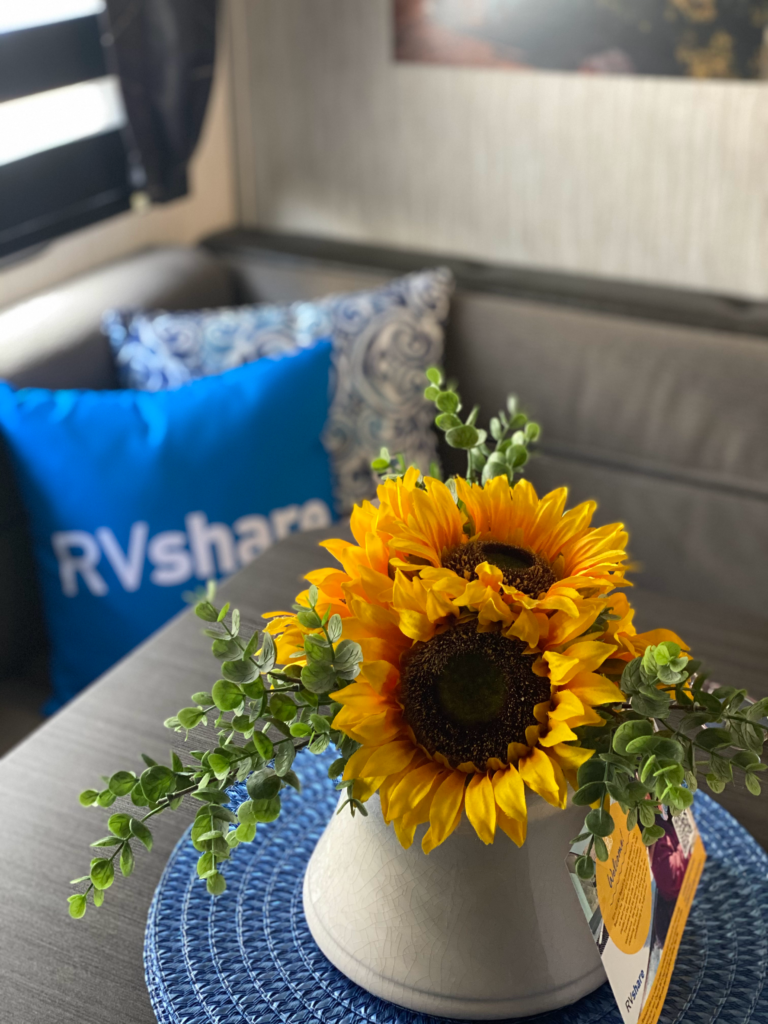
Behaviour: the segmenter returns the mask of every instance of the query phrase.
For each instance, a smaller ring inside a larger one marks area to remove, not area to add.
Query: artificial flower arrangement
[[[483,843],[525,843],[529,793],[563,809],[568,799],[587,810],[582,836],[590,841],[575,870],[587,880],[608,853],[605,841],[615,826],[607,804],[615,799],[648,846],[665,834],[655,818],[662,806],[675,816],[691,805],[700,774],[716,794],[739,773],[751,793],[758,795],[768,698],[752,704],[743,689],[709,686],[684,641],[665,628],[638,634],[626,595],[627,535],[621,523],[593,528],[594,501],[567,510],[565,488],[540,498],[521,474],[540,429],[510,401],[490,422],[488,434],[476,426],[477,408],[462,422],[459,394],[432,368],[425,396],[437,405],[436,424],[450,446],[467,452],[467,477],[424,476],[384,450],[372,466],[381,476],[377,502],[356,507],[350,520],[355,543],[337,539],[322,542],[341,567],[312,571],[291,612],[269,612],[267,629],[243,636],[239,611],[216,607],[213,584],[194,606],[221,664],[218,681],[164,724],[186,738],[214,717],[213,739],[191,752],[186,765],[175,751],[166,766],[146,757],[143,772],[119,771],[80,795],[80,803],[109,809],[119,797],[131,801],[129,809],[110,814],[88,874],[72,883],[82,888],[68,899],[71,917],[82,918],[90,901],[100,907],[119,867],[125,877],[134,870],[136,843],[152,848],[151,818],[192,798],[197,809],[190,837],[199,854],[198,873],[214,896],[227,888],[221,866],[240,843],[254,841],[257,827],[280,816],[282,789],[302,786],[293,766],[300,748],[320,755],[332,744],[339,753],[327,772],[343,795],[339,812],[368,814],[366,804],[375,793],[403,848],[413,845],[419,826],[424,855],[448,840],[464,816]],[[245,781],[249,798],[231,811],[228,788]]]

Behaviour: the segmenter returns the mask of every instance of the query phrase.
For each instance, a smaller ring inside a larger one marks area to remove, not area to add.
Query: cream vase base
[[[374,995],[414,1011],[449,1018],[485,1020],[530,1016],[570,1004],[596,989],[607,979],[565,864],[571,838],[582,829],[584,809],[557,810],[529,793],[528,839],[520,850],[502,833],[490,847],[483,844],[465,819],[451,838],[426,857],[419,844],[426,827],[422,825],[410,850],[402,850],[392,827],[385,825],[377,796],[368,801],[368,817],[343,812],[332,817],[307,866],[303,890],[305,916],[313,938],[326,957],[351,980]]]

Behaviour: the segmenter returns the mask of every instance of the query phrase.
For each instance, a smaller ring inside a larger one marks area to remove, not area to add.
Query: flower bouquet
[[[458,393],[432,368],[425,396],[435,403],[447,444],[467,452],[467,475],[442,482],[436,469],[427,477],[383,450],[372,466],[381,477],[377,501],[356,507],[350,520],[354,543],[335,538],[322,544],[339,565],[311,572],[291,611],[269,612],[265,631],[243,632],[238,610],[216,606],[214,585],[194,605],[220,663],[219,680],[164,724],[178,733],[207,735],[184,762],[175,752],[167,766],[146,758],[143,772],[121,771],[79,797],[82,804],[110,808],[119,797],[133,805],[110,816],[89,871],[69,900],[70,915],[81,918],[90,902],[100,907],[117,868],[131,875],[136,844],[152,849],[151,819],[191,798],[197,808],[191,833],[201,881],[215,897],[227,887],[222,867],[240,843],[253,842],[258,827],[279,817],[284,787],[302,788],[294,760],[302,747],[317,755],[337,749],[327,773],[340,794],[339,806],[308,867],[303,894],[307,920],[320,947],[345,973],[377,994],[426,1012],[479,1017],[538,1012],[576,999],[605,980],[563,864],[575,831],[587,844],[574,869],[585,880],[609,857],[613,801],[649,847],[667,834],[660,821],[688,809],[701,775],[716,794],[737,774],[758,795],[768,700],[750,703],[744,690],[711,686],[684,641],[666,628],[638,634],[627,596],[627,535],[621,523],[593,528],[594,501],[567,510],[565,488],[540,497],[521,475],[540,430],[510,400],[484,431],[476,426],[477,408],[463,421]],[[231,810],[229,788],[244,781],[249,798]],[[212,717],[214,733],[201,733]]]

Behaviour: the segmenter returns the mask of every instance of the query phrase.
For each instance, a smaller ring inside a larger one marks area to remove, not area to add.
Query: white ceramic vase
[[[597,988],[606,978],[565,864],[570,839],[582,829],[584,811],[579,807],[557,810],[529,793],[528,839],[520,850],[501,833],[493,845],[484,846],[465,819],[449,839],[426,857],[420,847],[423,825],[409,851],[401,849],[392,827],[385,826],[377,796],[368,803],[369,817],[342,812],[331,819],[308,864],[304,881],[303,900],[307,923],[320,949],[345,976],[375,995],[415,1011],[445,1017],[489,1020],[531,1015],[569,1004]]]

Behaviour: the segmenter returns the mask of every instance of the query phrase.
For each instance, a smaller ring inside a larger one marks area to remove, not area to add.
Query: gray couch
[[[0,312],[0,375],[18,385],[105,388],[116,386],[108,347],[98,328],[101,313],[107,306],[185,308],[259,301],[284,301],[367,287],[402,272],[437,263],[451,265],[459,281],[447,336],[446,369],[460,379],[467,404],[478,402],[488,417],[513,389],[544,426],[542,448],[529,473],[540,490],[567,483],[575,501],[594,496],[600,501],[599,521],[623,520],[631,531],[631,551],[639,566],[634,597],[641,629],[664,624],[683,633],[722,681],[746,686],[757,695],[768,694],[768,401],[768,307],[725,299],[446,260],[427,254],[399,252],[240,230],[210,238],[201,248],[158,248],[101,269]],[[44,642],[42,637],[31,642],[29,628],[39,609],[23,515],[5,451],[0,452],[0,678],[18,670]]]

